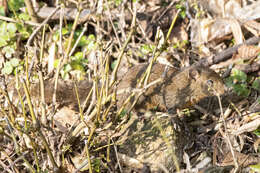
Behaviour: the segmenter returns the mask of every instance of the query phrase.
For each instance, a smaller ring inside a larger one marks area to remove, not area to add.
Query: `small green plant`
[[[226,85],[234,90],[239,96],[243,96],[246,97],[250,94],[252,89],[254,89],[258,91],[260,91],[260,78],[255,79],[251,86],[250,86],[249,82],[251,78],[247,76],[247,74],[242,71],[241,71],[237,69],[232,69],[231,75],[230,77],[226,79]]]
[[[152,54],[154,49],[156,48],[154,47],[156,46],[152,45],[145,44],[140,47],[139,55],[140,57],[147,56]]]
[[[16,40],[16,33],[17,29],[16,25],[12,23],[2,22],[0,24],[0,47],[3,47],[8,45],[10,46],[14,46],[14,44]]]
[[[123,109],[123,110],[120,114],[118,118],[121,119],[126,116],[128,111],[125,109]]]
[[[98,173],[102,171],[100,170],[101,166],[101,159],[98,158],[94,159],[93,160],[93,164],[92,162],[93,168],[95,171],[96,172]]]
[[[15,12],[19,11],[21,7],[24,7],[24,0],[8,0],[7,3],[8,1],[8,6],[9,10]]]
[[[239,96],[245,96],[245,97],[249,95],[250,93],[250,91],[248,87],[247,80],[247,75],[243,72],[237,69],[232,69],[231,75],[228,79],[227,77],[226,84],[227,86],[232,88]]]
[[[254,130],[253,132],[259,139],[260,135],[260,127],[259,125],[258,129]],[[258,145],[257,150],[259,154],[260,152],[260,145]],[[260,99],[258,99],[259,105],[260,103]],[[260,164],[259,166],[259,171],[260,169]]]
[[[176,4],[175,8],[179,10],[180,10],[180,11],[179,15],[184,19],[186,16],[186,9],[184,5],[185,1],[181,0],[178,4]]]
[[[8,60],[4,65],[4,66],[1,71],[2,74],[5,74],[9,75],[13,73],[15,74],[17,71],[18,69],[18,72],[23,70],[23,61],[20,61],[20,60],[16,58],[12,58],[12,60],[11,58],[9,62]]]
[[[260,163],[259,163],[255,165],[251,165],[249,166],[253,172],[260,172]]]
[[[181,40],[183,41],[179,41],[172,46],[176,49],[185,49],[185,48],[189,43],[189,41],[187,40]]]
[[[17,35],[18,35],[22,36],[19,38],[24,39],[26,36],[27,38],[30,34],[30,32],[26,29],[28,28],[23,27],[19,24],[10,23],[1,21],[0,24],[0,47],[5,57],[11,59],[16,51],[17,45]]]
[[[30,16],[29,14],[25,12],[21,12],[20,9],[21,8],[25,6],[24,1],[25,0],[8,0],[8,8],[10,12],[11,12],[10,17],[14,18],[17,21],[19,21],[19,23],[13,24],[11,24],[16,26],[15,30],[16,29],[21,37],[22,40],[28,39],[32,32],[32,27],[23,23],[23,21],[29,21],[31,17]]]
[[[19,35],[21,39],[22,40],[29,37],[29,36],[31,32],[29,28],[30,27],[23,27],[23,25],[22,24],[18,24],[10,23],[4,21],[0,21],[0,48],[4,56],[8,59],[10,59],[6,62],[5,62],[4,66],[1,70],[1,73],[4,74],[10,75],[11,74],[16,74],[16,72],[19,72],[23,70],[23,61],[21,61],[17,58],[13,58],[17,50],[17,36]]]
[[[77,47],[81,51],[77,51],[74,55],[70,57],[70,61],[69,63],[64,65],[63,69],[61,70],[61,74],[63,79],[68,79],[69,77],[69,72],[74,71],[76,75],[77,79],[81,80],[84,76],[86,72],[86,68],[88,61],[87,57],[89,53],[97,48],[97,44],[96,39],[94,35],[90,35],[88,36],[82,36]],[[76,30],[74,39],[73,43],[77,39],[81,32],[82,31],[77,31]],[[69,34],[69,30],[65,28],[62,30],[62,34],[65,35]],[[54,41],[58,42],[59,38],[59,37],[58,33],[56,33],[53,38]],[[59,60],[57,60],[54,65],[57,67]]]
[[[114,0],[116,6],[118,7],[122,2],[122,0]]]
[[[253,133],[259,137],[260,137],[260,127],[253,132]]]
[[[254,81],[252,85],[252,89],[253,88],[259,92],[260,92],[260,77],[259,77],[255,80]],[[260,100],[259,101],[260,103]]]
[[[108,3],[110,7],[110,8],[117,7],[124,1],[122,0],[109,0]],[[106,9],[106,8],[105,7],[105,9]]]
[[[79,46],[85,49],[86,49],[86,54],[90,53],[92,51],[97,49],[97,44],[95,36],[91,34],[92,35],[87,36],[89,37],[85,36],[84,36],[80,39]]]

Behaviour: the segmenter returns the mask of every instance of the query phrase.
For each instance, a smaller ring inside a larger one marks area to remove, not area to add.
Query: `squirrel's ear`
[[[200,70],[198,69],[191,68],[189,71],[189,76],[190,78],[195,80],[199,78],[200,74]]]

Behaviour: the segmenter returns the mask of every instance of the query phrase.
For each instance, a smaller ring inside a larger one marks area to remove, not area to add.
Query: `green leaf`
[[[22,34],[22,39],[26,39],[29,38],[30,34],[28,31],[24,30],[20,31],[21,36]]]
[[[12,58],[10,61],[11,65],[14,67],[15,67],[19,66],[20,62],[21,61],[17,58]]]
[[[21,65],[19,66],[17,66],[14,71],[14,75],[18,74],[16,73],[19,72],[23,71],[23,66]]]
[[[93,164],[92,162],[93,166],[93,167],[96,173],[97,171],[97,173],[101,172],[100,167],[101,169],[101,163],[102,163],[100,159],[93,159]]]
[[[12,23],[8,23],[7,25],[7,29],[9,33],[14,34],[16,33],[17,29],[16,24]]]
[[[16,11],[20,10],[21,7],[24,7],[24,0],[8,0],[8,6],[10,10],[15,10]]]
[[[186,10],[184,5],[181,4],[183,3],[178,3],[180,4],[176,4],[175,7],[177,9],[182,10],[180,12],[180,16],[183,18],[187,17],[186,16]]]
[[[232,88],[234,84],[233,83],[233,78],[231,77],[229,77],[225,79],[225,85],[230,88]]]
[[[0,47],[6,46],[7,44],[7,42],[4,38],[0,37]]]
[[[180,4],[176,4],[175,7],[177,9],[181,9],[182,7],[182,5]]]
[[[69,34],[69,30],[66,28],[62,28],[62,35],[64,35]],[[58,33],[59,33],[59,32],[58,31]]]
[[[234,84],[233,87],[234,91],[240,96],[245,96],[246,97],[250,94],[250,90],[247,88],[247,84]]]
[[[115,5],[118,6],[122,3],[122,0],[115,0]]]
[[[57,68],[59,63],[60,59],[56,59],[55,61],[54,59],[54,67]]]
[[[115,67],[117,63],[117,60],[113,61],[113,63],[111,65],[112,70],[114,70]]]
[[[246,82],[247,78],[246,72],[245,74],[243,71],[233,68],[231,74],[232,77],[233,75],[233,79],[237,80],[239,82]]]
[[[260,127],[254,131],[252,132],[259,137],[260,137]]]
[[[3,36],[6,34],[7,30],[7,22],[2,22],[0,26],[0,35]]]
[[[61,71],[61,73],[62,79],[67,80],[69,79],[69,75],[68,72]]]
[[[75,56],[75,59],[79,60],[83,59],[83,52],[79,52],[75,53],[74,58]]]
[[[253,82],[252,87],[256,90],[260,91],[260,78],[257,79]]]
[[[18,16],[18,18],[25,21],[29,21],[30,19],[30,15],[26,13],[20,13]]]
[[[0,15],[2,16],[6,16],[4,6],[0,6]]]
[[[186,12],[185,11],[181,11],[180,14],[181,17],[184,18],[186,17]]]
[[[11,36],[7,31],[5,34],[1,36],[1,37],[7,41],[7,42],[10,41],[11,37]]]
[[[65,64],[63,70],[66,72],[70,72],[68,71],[72,70],[72,68],[70,64],[66,64],[66,66]]]
[[[6,64],[5,64],[3,69],[1,70],[2,74],[7,74],[8,75],[12,73],[13,71],[13,67],[10,62],[6,62]]]
[[[69,71],[73,70],[72,69],[71,65],[69,64],[65,64],[63,68],[60,73],[61,73],[62,78],[66,80],[69,79],[70,75],[69,77]]]
[[[76,60],[75,60],[71,62],[71,65],[72,69],[82,71],[80,72],[85,72],[85,71],[84,67],[80,61]]]
[[[259,173],[260,171],[260,163],[256,164],[258,165],[252,165],[248,166],[253,170],[251,171],[258,172]]]
[[[128,110],[124,109],[123,110],[119,116],[120,119],[127,115],[127,111]]]
[[[81,60],[82,63],[86,65],[87,63],[88,65],[88,59],[85,58]]]
[[[56,42],[60,41],[59,40],[59,38],[60,34],[58,29],[53,36],[53,40]],[[63,36],[67,34],[69,34],[69,30],[66,28],[62,28],[62,30],[61,31]]]
[[[59,33],[57,31],[53,36],[52,38],[54,42],[58,42],[59,40]]]
[[[247,82],[248,78],[249,79],[245,73],[241,71],[236,69],[232,69],[232,72],[230,77],[225,80],[227,86],[233,88],[233,89],[238,95],[246,97],[250,94],[251,90],[249,90],[249,84]]]
[[[89,43],[87,46],[87,50],[94,50],[96,46],[97,45],[93,42]]]
[[[18,24],[16,25],[19,33],[20,33],[21,36],[22,34],[22,38],[23,40],[29,38],[29,36],[30,36],[32,32],[32,28],[30,27],[28,27],[24,25],[16,23]]]
[[[142,45],[140,50],[141,50],[142,53],[146,55],[150,53],[152,53],[152,47],[151,49],[150,45]]]
[[[85,42],[86,46],[86,48],[88,51],[95,50],[97,45],[96,42],[95,37],[92,33],[91,36],[90,34]]]
[[[94,35],[92,34],[91,33],[88,37],[88,41],[91,41],[89,42],[94,41],[96,40],[96,39]]]
[[[9,58],[13,57],[12,56],[15,52],[14,48],[10,46],[7,46],[3,48],[3,52],[4,52],[6,57]]]
[[[84,36],[82,36],[80,40],[78,45],[82,47],[86,46],[88,42],[87,38],[84,34]]]

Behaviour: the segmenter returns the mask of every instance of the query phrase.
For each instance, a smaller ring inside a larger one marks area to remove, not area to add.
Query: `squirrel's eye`
[[[212,87],[214,82],[212,82],[214,81],[210,79],[208,80],[207,81],[207,85],[211,87]]]

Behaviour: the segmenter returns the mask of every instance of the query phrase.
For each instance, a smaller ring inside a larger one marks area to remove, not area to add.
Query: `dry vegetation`
[[[0,35],[1,100],[0,125],[0,172],[174,172],[240,172],[245,171],[260,172],[260,138],[260,96],[260,67],[259,28],[260,5],[259,1],[243,2],[229,0],[222,4],[220,0],[204,1],[173,1],[161,0],[141,1],[113,0],[84,0],[60,2],[56,5],[54,0],[45,1],[21,0],[1,0]],[[172,113],[155,110],[146,110],[142,112],[133,111],[137,100],[153,83],[147,84],[152,65],[157,62],[180,68],[187,67],[197,62],[209,66],[221,75],[228,88],[224,96],[209,98],[192,107]],[[146,72],[138,82],[138,87],[121,107],[117,107],[116,88],[119,81],[131,66],[146,62],[150,63]],[[82,81],[91,83],[87,88],[82,85]],[[34,94],[35,82],[39,91]],[[57,92],[46,93],[46,88]],[[86,99],[82,100],[80,96],[87,94]],[[131,106],[124,108],[131,100]]]

